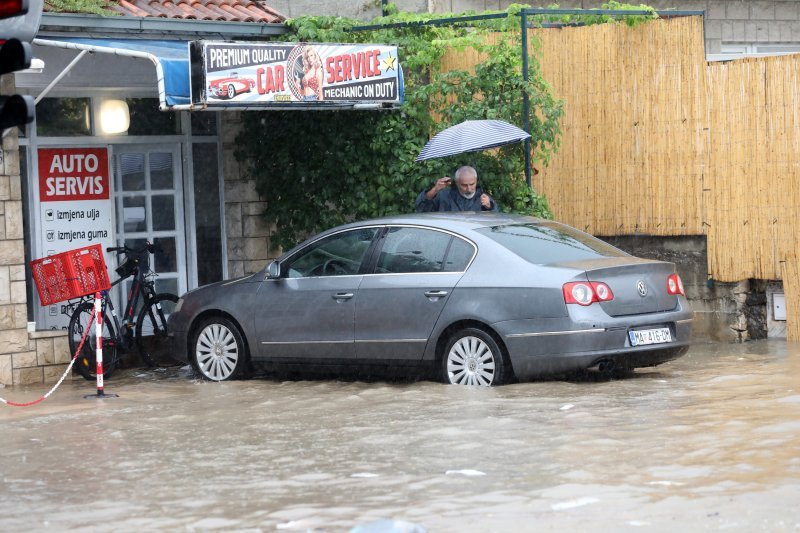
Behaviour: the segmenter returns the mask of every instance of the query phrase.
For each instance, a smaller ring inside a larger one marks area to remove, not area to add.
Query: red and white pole
[[[94,302],[94,311],[96,334],[96,371],[97,393],[94,395],[87,395],[83,398],[107,398],[118,397],[118,394],[105,394],[104,390],[103,375],[103,331],[102,308],[102,296],[100,292],[96,292]]]
[[[100,292],[96,292],[94,302],[94,303],[96,338],[96,370],[97,396],[103,396],[104,394],[102,355],[103,337],[102,310],[102,297]]]

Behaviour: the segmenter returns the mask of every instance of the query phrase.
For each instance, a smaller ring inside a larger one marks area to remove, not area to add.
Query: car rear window
[[[590,259],[601,257],[622,257],[628,254],[592,236],[570,227],[556,222],[536,223],[499,226],[476,230],[492,239],[529,262],[537,264],[545,264]]]

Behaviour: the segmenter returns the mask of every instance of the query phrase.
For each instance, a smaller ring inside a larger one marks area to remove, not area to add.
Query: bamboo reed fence
[[[794,341],[800,340],[800,321],[796,317],[800,312],[800,285],[795,281],[800,280],[800,258],[793,253],[788,253],[783,264],[784,288],[785,304],[785,308],[787,316],[787,339]]]
[[[633,28],[620,24],[530,30],[531,42],[538,43],[542,74],[565,105],[560,150],[534,178],[534,188],[546,195],[556,218],[593,234],[607,236],[642,234],[665,236],[708,235],[708,272],[715,280],[732,282],[750,278],[783,280],[787,302],[789,339],[800,340],[800,268],[797,241],[800,231],[800,54],[716,63],[705,62],[702,17],[683,17],[653,21]],[[444,68],[468,68],[482,59],[478,55],[460,52],[447,57]]]

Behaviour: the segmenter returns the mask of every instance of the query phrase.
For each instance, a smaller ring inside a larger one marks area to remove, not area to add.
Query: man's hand
[[[451,184],[452,180],[450,177],[446,176],[437,180],[437,181],[434,187],[437,193],[442,190],[446,188]]]
[[[481,195],[480,199],[482,207],[486,209],[491,209],[491,199],[489,195],[485,193]]]
[[[452,179],[448,175],[437,180],[435,184],[431,189],[427,191],[426,196],[428,200],[432,200],[440,191],[448,187],[452,183]]]

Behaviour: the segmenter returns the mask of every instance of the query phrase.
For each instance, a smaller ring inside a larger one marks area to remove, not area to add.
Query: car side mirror
[[[268,265],[267,270],[267,279],[276,279],[280,278],[281,271],[280,264],[276,259]]]

